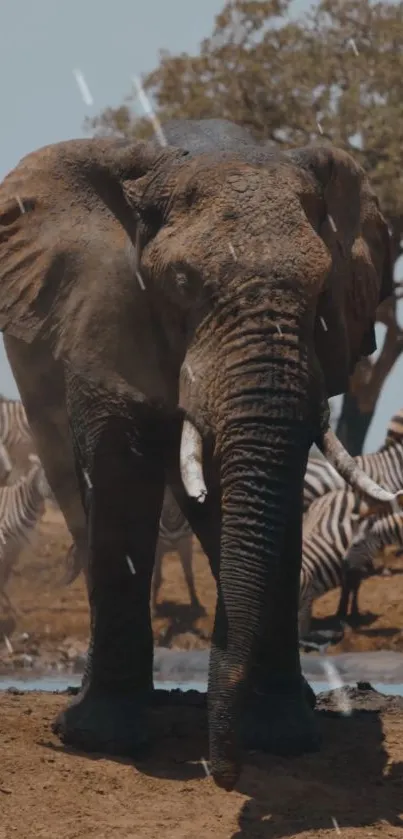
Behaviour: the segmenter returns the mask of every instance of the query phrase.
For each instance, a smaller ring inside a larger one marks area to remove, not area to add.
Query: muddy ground
[[[65,559],[70,540],[60,513],[50,506],[35,534],[33,543],[23,553],[7,591],[16,610],[16,616],[0,607],[0,669],[4,670],[11,666],[29,668],[43,662],[51,667],[80,669],[87,644],[88,628],[88,611],[84,585],[81,577],[68,588],[62,582],[66,570]],[[153,620],[155,643],[160,646],[181,649],[198,649],[208,647],[212,630],[215,601],[215,586],[206,560],[195,542],[194,569],[197,592],[205,611],[205,615],[197,616],[190,606],[181,566],[177,554],[166,555],[163,566],[164,580],[160,594],[158,611]],[[344,652],[385,649],[403,652],[403,574],[393,574],[389,577],[375,577],[364,582],[360,596],[360,606],[365,616],[365,624],[357,628],[348,628],[342,642],[328,652]],[[328,594],[316,602],[314,613],[320,620],[316,622],[316,627],[326,627],[328,616],[334,612],[338,599],[338,590]],[[391,558],[388,563],[396,570],[403,570],[403,559],[395,560]]]
[[[205,774],[200,758],[208,753],[205,702],[196,696],[178,711],[178,699],[155,708],[151,716],[156,739],[151,755],[136,764],[95,755],[91,757],[65,749],[51,732],[52,717],[67,703],[66,695],[0,692],[0,839],[49,839],[158,839],[294,839],[333,839],[339,835],[348,839],[369,839],[373,837],[402,837],[403,823],[403,701],[356,690],[350,692],[356,712],[349,718],[334,714],[337,704],[329,699],[319,704],[318,718],[324,740],[321,752],[296,759],[274,758],[255,753],[246,756],[246,766],[234,793],[220,791]]]

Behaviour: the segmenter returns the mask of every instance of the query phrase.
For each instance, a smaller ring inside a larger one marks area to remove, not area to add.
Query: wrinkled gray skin
[[[164,486],[166,479],[210,561],[219,588],[209,676],[210,752],[214,781],[231,790],[240,772],[239,739],[247,746],[290,755],[317,748],[318,738],[310,694],[301,676],[297,625],[301,543],[303,479],[309,448],[327,428],[326,396],[344,391],[357,358],[374,350],[373,323],[378,302],[392,292],[392,281],[387,228],[362,171],[348,155],[326,145],[274,155],[242,138],[237,128],[221,121],[177,124],[165,129],[169,142],[179,149],[108,140],[74,141],[45,148],[25,158],[0,186],[0,328],[41,459],[86,567],[91,613],[91,640],[88,667],[80,694],[59,717],[54,727],[64,742],[83,749],[134,755],[147,739],[146,700],[152,685],[152,638],[149,603],[152,572]],[[184,415],[203,438],[203,470],[208,493],[203,505],[186,493],[179,471],[179,447]]]

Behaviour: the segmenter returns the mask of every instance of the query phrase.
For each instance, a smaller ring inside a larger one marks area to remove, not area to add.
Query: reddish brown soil
[[[401,837],[403,826],[403,704],[375,703],[373,712],[343,719],[320,711],[319,722],[323,732],[324,744],[320,753],[293,760],[273,758],[256,754],[246,756],[246,765],[236,790],[230,794],[220,790],[204,774],[200,758],[207,753],[206,712],[200,707],[175,708],[167,706],[153,711],[153,724],[157,739],[151,756],[137,764],[66,751],[51,733],[49,723],[66,702],[66,696],[33,693],[22,695],[0,694],[0,837],[28,839],[115,839],[272,839],[334,839],[339,834],[347,839],[369,839],[373,837]]]
[[[205,709],[200,707],[168,708],[153,711],[157,737],[153,755],[136,767],[126,762],[68,752],[51,733],[51,720],[67,700],[65,696],[38,694],[18,695],[0,692],[0,839],[57,837],[61,839],[156,839],[198,839],[212,837],[219,839],[278,839],[282,838],[317,839],[337,836],[336,825],[346,839],[402,836],[403,820],[403,704],[349,719],[321,714],[324,743],[321,753],[290,761],[250,754],[237,790],[229,795],[217,789],[205,775],[199,759],[208,752]],[[24,552],[8,591],[18,613],[15,619],[3,614],[0,633],[7,635],[15,651],[11,655],[0,641],[2,665],[24,666],[24,655],[63,666],[87,646],[88,614],[83,582],[79,579],[69,589],[61,585],[69,539],[57,513],[49,510],[31,547]],[[211,632],[215,595],[214,586],[204,556],[195,551],[195,572],[198,594],[208,614],[196,619],[191,612],[179,562],[175,555],[165,560],[160,615],[153,620],[156,643],[185,648],[207,646]],[[403,577],[375,578],[363,584],[361,608],[378,616],[360,632],[350,632],[341,646],[344,650],[387,648],[403,649]],[[334,592],[317,604],[317,613],[327,616],[338,599]]]
[[[8,593],[17,613],[15,617],[0,609],[0,665],[5,666],[12,661],[22,666],[27,655],[35,661],[44,656],[48,663],[64,665],[78,653],[85,652],[88,633],[88,612],[85,588],[81,577],[68,588],[62,582],[66,570],[65,556],[70,543],[69,536],[59,513],[49,508],[36,533],[34,542],[21,556],[15,574],[9,584]],[[186,649],[208,647],[212,629],[215,601],[215,586],[206,559],[195,544],[194,571],[198,596],[206,611],[205,616],[197,617],[191,609],[180,563],[176,554],[166,556],[163,568],[164,580],[160,595],[158,612],[153,621],[155,641],[157,645]],[[384,649],[403,650],[403,574],[394,574],[389,577],[374,577],[364,582],[360,595],[360,607],[366,618],[365,624],[357,629],[348,629],[342,643],[332,648],[333,652]],[[315,603],[314,614],[324,619],[333,613],[337,604],[339,591],[335,590]],[[5,634],[11,642],[14,652],[11,657],[3,640]],[[403,568],[403,559],[388,563]],[[20,638],[26,632],[29,637]]]

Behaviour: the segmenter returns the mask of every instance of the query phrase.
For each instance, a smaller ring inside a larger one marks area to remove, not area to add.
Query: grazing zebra
[[[22,476],[12,485],[0,488],[0,596],[6,604],[10,605],[5,590],[11,571],[20,552],[24,545],[29,542],[34,527],[44,511],[44,502],[51,492],[42,466],[37,455],[29,455],[30,467],[26,475]]]
[[[387,488],[401,489],[403,484],[403,409],[392,417],[388,424],[385,442],[378,452],[359,456],[355,459],[371,478]],[[333,490],[346,488],[346,482],[327,461],[316,458],[309,458],[304,481],[303,510],[307,510],[315,499]]]
[[[164,501],[160,519],[158,540],[155,559],[152,587],[152,606],[156,611],[158,594],[162,581],[162,563],[164,555],[173,550],[177,550],[182,566],[191,601],[192,607],[198,612],[204,611],[202,607],[196,593],[192,568],[193,540],[192,530],[177,504],[169,487],[165,491]]]
[[[377,557],[385,547],[392,543],[398,545],[403,549],[403,514],[391,514],[382,516],[373,516],[361,523],[344,558],[340,599],[337,614],[342,618],[347,616],[350,598],[351,596],[351,609],[350,613],[354,620],[358,620],[360,615],[358,605],[358,592],[363,577],[376,573],[375,561]]]
[[[394,541],[403,546],[403,515],[398,513],[385,516],[373,516],[357,521],[357,517],[362,507],[362,501],[349,489],[331,491],[312,503],[307,516],[309,528],[304,525],[303,538],[303,553],[300,583],[299,629],[301,638],[305,637],[309,631],[313,601],[323,594],[341,585],[342,589],[337,615],[341,619],[346,618],[350,594],[352,594],[352,616],[358,617],[358,592],[361,579],[369,573],[375,573],[374,559],[381,549]]]

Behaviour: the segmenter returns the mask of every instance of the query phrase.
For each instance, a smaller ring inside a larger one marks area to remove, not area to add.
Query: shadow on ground
[[[341,831],[351,828],[367,829],[381,822],[387,827],[403,828],[403,761],[389,759],[396,746],[403,757],[403,698],[383,696],[367,686],[347,689],[352,711],[351,716],[342,716],[338,710],[340,700],[337,691],[319,695],[318,716],[323,735],[323,746],[319,753],[291,759],[277,758],[255,753],[246,755],[244,770],[236,790],[249,797],[239,812],[237,830],[231,834],[231,839],[281,839],[338,827]],[[179,692],[154,691],[152,713],[155,735],[155,742],[150,754],[135,763],[137,769],[150,778],[180,782],[191,781],[205,776],[202,759],[208,752],[205,696],[192,691],[185,694]],[[67,751],[60,745],[43,741],[42,746],[58,751]],[[89,755],[89,760],[98,760],[101,756]],[[128,760],[116,762],[128,764]],[[78,753],[68,750],[73,755]]]
[[[180,604],[174,601],[165,600],[157,605],[153,616],[159,618],[163,618],[169,622],[159,634],[159,645],[168,647],[173,645],[176,637],[190,633],[204,641],[209,641],[209,635],[203,628],[199,628],[196,624],[198,619],[205,616],[206,612],[203,606],[198,607],[188,604]]]

